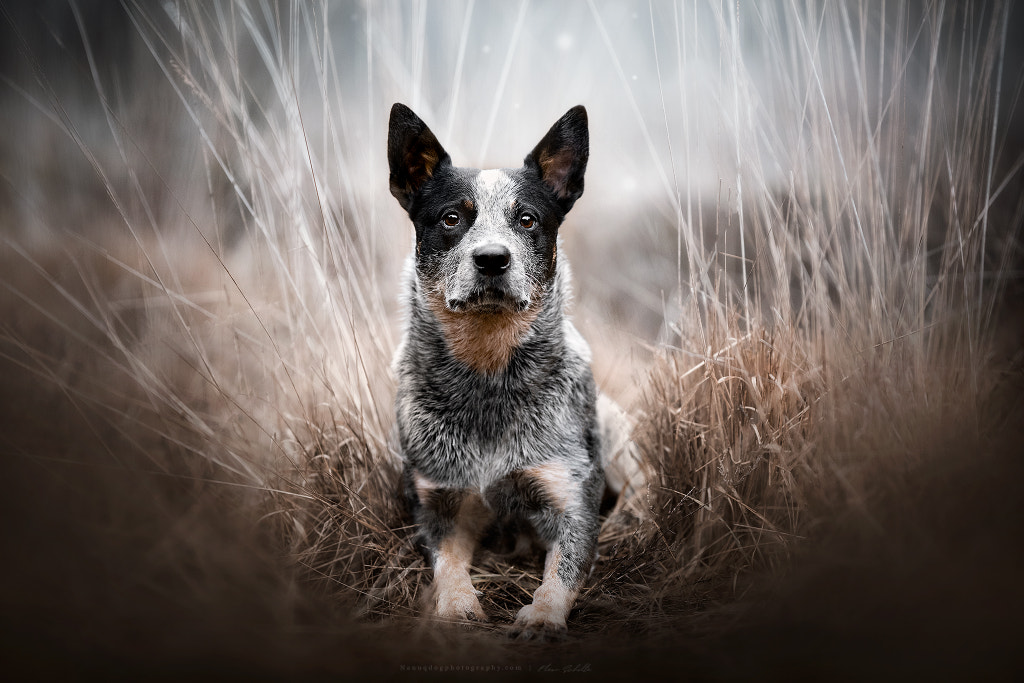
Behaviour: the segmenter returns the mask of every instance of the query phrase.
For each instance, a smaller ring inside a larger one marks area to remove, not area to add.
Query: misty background
[[[575,322],[593,348],[597,382],[634,415],[654,476],[647,523],[621,517],[607,525],[595,577],[571,620],[580,640],[535,653],[613,661],[619,670],[659,667],[737,677],[954,675],[1019,664],[1020,471],[1022,226],[1024,219],[1021,8],[1015,3],[546,1],[260,2],[0,1],[0,425],[4,655],[53,675],[124,668],[146,674],[332,672],[461,656],[527,658],[498,641],[502,613],[529,591],[513,564],[485,572],[494,630],[457,635],[420,626],[417,601],[427,581],[395,509],[389,361],[400,331],[399,280],[413,230],[387,186],[386,125],[392,102],[407,103],[429,124],[458,166],[516,166],[558,117],[576,103],[589,110],[591,149],[585,192],[560,231],[575,278]]]

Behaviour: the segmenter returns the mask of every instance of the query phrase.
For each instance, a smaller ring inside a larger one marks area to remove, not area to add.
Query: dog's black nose
[[[493,243],[480,246],[473,252],[474,262],[479,272],[484,275],[491,276],[496,276],[502,274],[508,268],[511,258],[511,254],[509,250],[506,246],[499,244]]]

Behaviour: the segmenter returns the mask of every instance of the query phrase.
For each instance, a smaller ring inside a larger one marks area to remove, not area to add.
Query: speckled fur
[[[544,583],[520,613],[511,632],[524,638],[564,631],[566,617],[593,561],[599,527],[598,510],[605,483],[589,348],[566,316],[571,275],[560,249],[556,230],[582,191],[588,148],[586,112],[579,106],[558,121],[518,169],[493,171],[457,168],[423,122],[403,105],[394,105],[388,144],[392,190],[416,227],[416,248],[407,265],[403,296],[407,313],[404,337],[395,357],[397,426],[405,468],[405,492],[418,525],[418,540],[435,569],[434,612],[441,617],[475,619],[483,614],[475,597],[467,594],[469,560],[465,556],[465,539],[499,542],[526,533],[548,549]],[[485,275],[474,259],[486,245],[499,245],[509,253],[507,268],[497,275]],[[447,551],[458,537],[460,552]]]

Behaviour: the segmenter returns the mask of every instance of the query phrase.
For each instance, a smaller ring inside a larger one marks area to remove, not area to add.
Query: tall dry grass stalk
[[[138,522],[139,503],[86,504],[86,519],[164,539],[135,560],[140,571],[164,566],[184,600],[235,583],[235,561],[257,567],[242,593],[264,593],[266,634],[318,626],[351,639],[371,622],[417,616],[428,576],[395,495],[397,469],[388,368],[400,314],[393,303],[409,230],[386,190],[383,148],[387,106],[402,99],[424,115],[462,164],[513,164],[548,119],[579,99],[592,111],[594,150],[586,194],[564,231],[578,281],[580,322],[595,346],[597,376],[632,407],[646,486],[612,511],[602,533],[599,562],[574,618],[580,634],[672,622],[734,599],[761,570],[778,566],[833,517],[855,509],[870,517],[872,500],[949,437],[983,440],[1002,427],[985,403],[997,381],[999,304],[1019,259],[1021,163],[1007,124],[1018,84],[1005,61],[1010,5],[868,3],[688,4],[461,5],[213,3],[182,1],[158,6],[128,2],[120,19],[131,46],[129,63],[107,63],[106,37],[73,2],[63,54],[85,89],[70,90],[46,65],[17,16],[4,16],[31,69],[10,79],[6,107],[25,129],[24,142],[8,141],[7,159],[41,158],[23,179],[7,174],[14,202],[5,210],[2,351],[20,390],[75,426],[41,441],[15,435],[49,431],[45,418],[13,419],[8,447],[21,466],[57,468],[56,460],[83,464],[112,500],[128,485],[158,510],[159,522]],[[538,584],[539,564],[483,557],[475,577],[499,626]],[[76,170],[65,188],[46,184],[62,164]],[[236,602],[211,596],[211,610],[236,615]],[[89,444],[67,451],[77,428]],[[238,544],[223,545],[230,529],[241,529]]]

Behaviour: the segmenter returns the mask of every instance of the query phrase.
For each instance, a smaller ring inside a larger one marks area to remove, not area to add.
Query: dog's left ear
[[[564,114],[551,128],[530,154],[524,160],[525,167],[534,169],[543,181],[555,194],[564,211],[568,212],[577,199],[582,195],[584,187],[584,175],[589,155],[588,117],[585,108],[581,105],[577,105]]]

